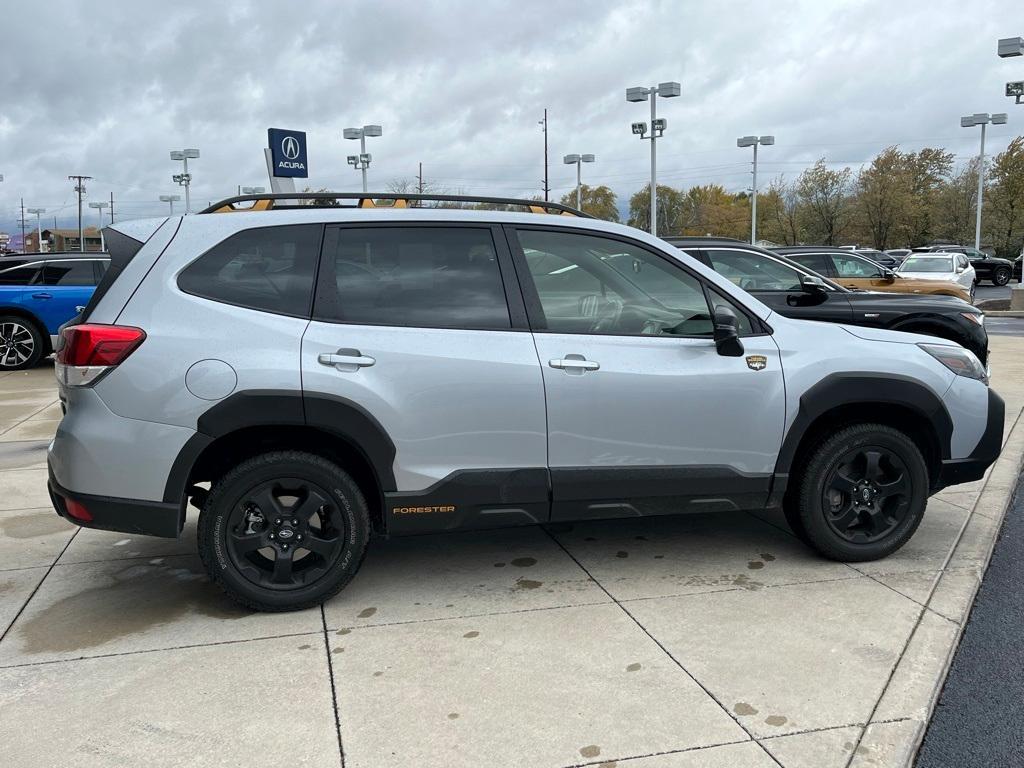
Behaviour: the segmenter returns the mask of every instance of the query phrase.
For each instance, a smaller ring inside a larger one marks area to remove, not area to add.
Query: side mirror
[[[804,292],[811,293],[817,293],[826,291],[826,284],[822,278],[816,276],[806,275],[802,275],[800,279],[801,288]]]
[[[724,356],[738,357],[743,355],[744,348],[739,336],[739,323],[736,315],[730,308],[720,306],[715,309],[713,321],[714,327],[713,336],[718,354]]]
[[[889,269],[882,269],[882,278],[888,282],[892,282],[896,280],[896,274],[893,270]]]
[[[966,268],[958,265],[956,269],[956,274],[961,274],[965,272]]]

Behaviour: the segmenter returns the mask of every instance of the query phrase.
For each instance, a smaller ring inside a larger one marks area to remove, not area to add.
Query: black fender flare
[[[949,459],[953,425],[952,420],[941,398],[923,384],[913,379],[894,375],[868,372],[832,373],[806,391],[801,397],[798,411],[782,442],[775,469],[775,478],[787,478],[800,445],[809,428],[818,418],[837,407],[861,404],[867,405],[881,403],[906,408],[929,423],[936,434],[941,459]]]
[[[355,402],[338,396],[274,390],[248,390],[235,393],[214,405],[198,418],[196,432],[181,449],[169,473],[164,492],[164,502],[183,502],[187,490],[186,484],[196,462],[205,449],[219,438],[241,429],[265,426],[303,426],[314,427],[344,440],[363,454],[376,474],[382,492],[396,491],[394,471],[395,445],[382,425],[367,411]]]

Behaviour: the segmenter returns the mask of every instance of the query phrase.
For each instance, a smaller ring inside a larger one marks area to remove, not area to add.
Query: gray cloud
[[[359,177],[344,163],[353,146],[340,138],[343,127],[371,122],[384,125],[384,137],[370,140],[372,187],[413,174],[421,161],[427,178],[443,188],[481,194],[528,195],[539,191],[543,171],[538,120],[544,107],[550,108],[551,177],[555,195],[570,190],[575,173],[559,161],[566,152],[595,152],[599,162],[584,169],[587,182],[608,184],[624,198],[647,182],[648,148],[629,134],[629,122],[647,118],[646,106],[624,102],[624,87],[674,79],[683,82],[683,97],[658,103],[670,129],[659,147],[660,179],[677,187],[713,181],[738,190],[749,184],[748,154],[735,148],[736,135],[774,132],[778,143],[763,153],[762,176],[795,175],[818,157],[857,167],[888,144],[945,146],[963,159],[977,151],[977,133],[959,128],[958,116],[976,111],[1009,111],[1011,124],[991,130],[993,152],[1024,129],[1024,112],[1002,97],[1003,82],[1024,76],[1024,66],[995,57],[995,39],[1024,32],[1006,26],[1021,18],[1015,0],[829,3],[811,2],[469,2],[143,3],[84,4],[70,1],[8,4],[4,64],[0,69],[0,174],[0,229],[14,231],[19,197],[70,224],[75,212],[69,173],[90,174],[89,200],[114,196],[120,214],[134,216],[162,214],[157,195],[176,192],[168,149],[201,147],[202,157],[192,165],[196,202],[232,195],[237,184],[266,184],[262,152],[269,125],[308,132],[312,186],[355,190]]]

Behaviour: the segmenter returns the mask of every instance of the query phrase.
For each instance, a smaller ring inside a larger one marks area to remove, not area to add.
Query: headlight
[[[975,379],[987,384],[987,375],[984,367],[973,353],[964,348],[921,343],[919,347],[941,363],[955,374],[969,378]]]
[[[964,313],[960,313],[961,316],[971,322],[977,325],[984,327],[984,315],[980,313],[962,312]]]

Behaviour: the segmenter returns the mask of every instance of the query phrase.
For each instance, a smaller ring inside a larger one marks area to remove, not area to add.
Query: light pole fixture
[[[242,186],[241,189],[241,193],[246,195],[261,194],[265,193],[265,188],[261,186],[252,187],[248,186]]]
[[[348,164],[361,171],[363,192],[367,193],[367,170],[372,159],[371,155],[366,152],[365,138],[370,137],[378,137],[382,135],[382,127],[378,125],[365,125],[361,128],[347,128],[343,130],[343,137],[348,140],[360,140],[360,154],[347,156]]]
[[[664,82],[650,88],[636,87],[626,88],[626,101],[631,102],[638,102],[650,100],[650,114],[651,120],[649,137],[647,124],[642,122],[636,122],[632,124],[632,133],[643,139],[650,139],[651,145],[650,233],[657,236],[657,193],[656,170],[656,139],[662,136],[667,127],[667,120],[656,118],[656,97],[660,96],[667,98],[681,96],[681,85],[677,82]]]
[[[192,177],[188,170],[188,159],[195,159],[200,157],[200,153],[199,149],[192,148],[178,151],[170,151],[170,158],[173,160],[179,160],[183,162],[183,173],[173,175],[172,180],[180,185],[184,186],[186,206],[186,214],[190,214],[190,184]]]
[[[37,219],[37,252],[43,253],[41,231],[41,214],[46,212],[46,208],[29,208],[25,210],[31,214],[35,214]]]
[[[90,201],[88,204],[90,208],[97,209],[98,215],[98,225],[97,230],[100,235],[100,245],[101,251],[105,251],[105,246],[103,234],[103,209],[109,206],[109,203],[104,201]]]
[[[767,136],[746,136],[737,139],[737,148],[753,147],[753,172],[751,219],[751,245],[756,244],[757,204],[757,170],[758,146],[763,145],[767,146],[774,145],[775,141],[774,136],[769,135]]]
[[[1024,38],[1018,37],[1006,38],[998,40],[998,56],[1001,58],[1008,58],[1024,56]],[[1014,98],[1016,104],[1024,103],[1024,80],[1019,81],[1012,81],[1006,83],[1005,95],[1009,98]]]
[[[979,157],[978,182],[978,192],[976,212],[976,218],[975,249],[980,250],[980,240],[984,183],[985,175],[985,137],[987,124],[1001,125],[1007,123],[1008,117],[1006,113],[991,114],[985,113],[976,113],[972,115],[962,117],[960,123],[962,127],[970,127],[981,126],[981,137]]]
[[[569,154],[564,156],[563,162],[568,165],[575,164],[577,172],[576,189],[576,208],[582,211],[581,188],[581,163],[591,163],[595,162],[595,154]]]
[[[180,195],[160,195],[158,199],[162,202],[167,202],[169,205],[169,211],[171,216],[173,216],[173,208],[174,202],[181,199]]]

